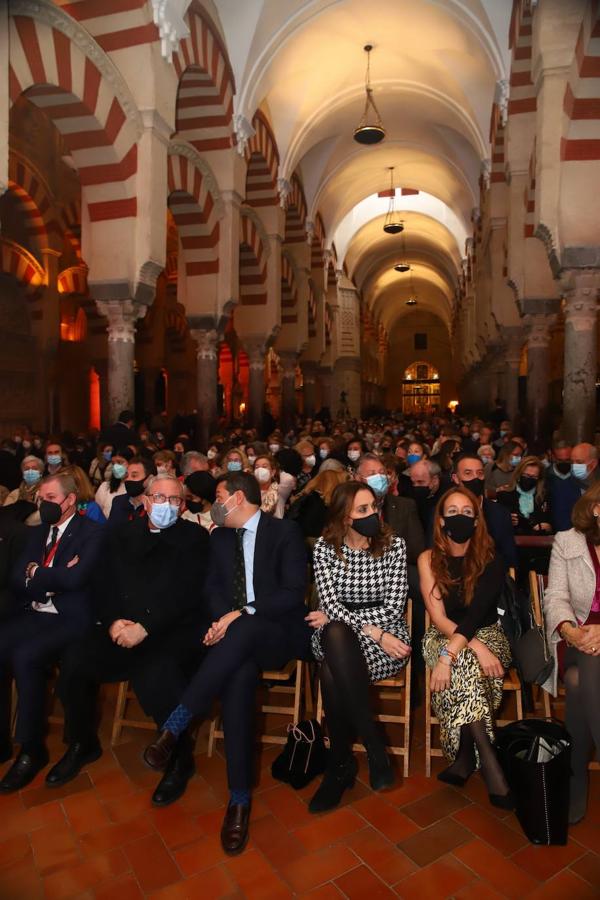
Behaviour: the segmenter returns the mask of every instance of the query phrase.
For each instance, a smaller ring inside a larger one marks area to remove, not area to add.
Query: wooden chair
[[[431,758],[436,757],[443,757],[441,748],[433,746],[433,728],[439,725],[439,719],[431,713],[430,669],[426,664],[425,670],[425,772],[427,777],[431,777]],[[505,675],[503,686],[503,691],[512,693],[515,697],[517,719],[523,718],[523,701],[520,681],[515,669],[511,668]],[[508,724],[514,719],[497,719],[496,724],[500,726]],[[430,617],[426,611],[425,620],[425,631],[430,627]]]
[[[312,691],[310,685],[309,664],[301,660],[292,660],[282,670],[269,670],[262,673],[263,682],[270,683],[269,692],[293,697],[292,703],[284,703],[275,705],[268,702],[261,705],[260,709],[263,714],[270,714],[285,717],[288,722],[296,723],[300,720],[302,708],[312,713]],[[211,723],[208,742],[208,756],[212,756],[215,741],[224,737],[220,716],[215,716]],[[264,744],[285,744],[287,740],[287,734],[276,734],[261,732],[260,741]],[[289,683],[292,678],[294,683]]]
[[[143,719],[127,718],[127,707],[129,702],[136,699],[135,694],[129,687],[129,681],[124,681],[119,683],[111,736],[111,746],[115,746],[119,742],[123,727],[128,727],[153,731],[156,731],[156,725],[153,720],[147,717]]]
[[[388,745],[387,749],[391,754],[403,757],[403,774],[406,778],[409,773],[410,727],[411,661],[410,657],[407,665],[394,677],[381,680],[374,684],[373,688],[377,693],[378,701],[388,703],[400,703],[400,713],[382,712],[376,714],[374,718],[383,723],[403,726],[403,736],[402,743]],[[316,716],[317,720],[322,724],[323,718],[323,709],[321,688],[319,683]],[[406,618],[409,634],[412,634],[412,602],[409,598],[407,605]],[[352,746],[355,751],[365,751],[364,744],[356,743]]]

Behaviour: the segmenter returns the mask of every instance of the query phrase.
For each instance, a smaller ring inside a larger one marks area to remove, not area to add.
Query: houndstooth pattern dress
[[[381,628],[410,645],[410,639],[404,615],[408,592],[406,552],[404,539],[394,536],[390,546],[381,557],[375,558],[367,551],[343,547],[344,559],[338,557],[333,546],[319,538],[315,545],[313,559],[315,580],[319,598],[319,609],[326,613],[331,620],[344,622],[356,632],[373,682],[394,676],[406,663],[407,659],[392,659],[373,639],[362,634],[361,627],[368,623]],[[312,637],[312,647],[315,658],[320,661],[324,656],[321,644],[321,629],[317,629]],[[379,601],[381,605],[376,608],[352,610],[352,606]]]

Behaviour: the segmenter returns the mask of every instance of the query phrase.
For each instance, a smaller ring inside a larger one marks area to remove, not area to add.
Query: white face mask
[[[213,459],[217,456],[217,452],[213,449],[209,449],[207,452],[207,458],[212,460]]]
[[[360,451],[356,450],[349,450],[347,455],[350,460],[354,462],[355,461],[357,461],[360,457]]]
[[[280,445],[276,443],[274,443],[269,445],[269,450],[270,448],[271,453],[275,454],[276,453],[280,450]]]
[[[310,468],[314,468],[314,467],[316,463],[316,458],[314,454],[305,457],[304,460],[305,464],[309,466]]]
[[[258,467],[254,469],[254,474],[257,480],[261,483],[265,483],[269,481],[272,477],[271,470],[265,467]]]

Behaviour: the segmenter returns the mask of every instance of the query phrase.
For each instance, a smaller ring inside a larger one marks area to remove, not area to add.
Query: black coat
[[[0,618],[4,618],[14,611],[14,596],[11,584],[11,579],[13,570],[24,549],[28,534],[28,527],[8,515],[0,515]],[[0,510],[3,514],[8,507]]]
[[[495,544],[498,553],[502,558],[506,566],[516,568],[518,564],[517,550],[514,539],[514,533],[509,512],[497,502],[483,498],[483,512],[488,530]]]
[[[383,510],[384,520],[394,531],[397,535],[405,540],[408,565],[415,565],[419,556],[425,548],[425,541],[423,529],[418,513],[415,501],[409,497],[396,496],[388,494],[385,499]]]
[[[310,629],[303,619],[306,615],[305,596],[307,581],[307,557],[302,533],[296,523],[261,514],[257,531],[254,557],[253,574],[256,614],[284,625],[287,644],[286,648],[289,658],[309,658]],[[211,554],[209,573],[207,580],[207,594],[214,621],[233,609],[233,581],[236,540],[234,528],[223,527],[215,529],[210,536]]]
[[[146,514],[143,504],[133,507],[127,494],[121,494],[113,498],[107,524],[112,527],[119,526],[136,519],[145,518]]]
[[[50,528],[47,524],[29,527],[25,547],[13,570],[13,585],[18,603],[28,607],[33,601],[46,602],[46,592],[54,592],[52,602],[60,614],[76,620],[83,626],[92,622],[92,586],[101,557],[105,534],[105,527],[77,513],[69,523],[58,544],[52,567],[44,568],[42,564]],[[39,567],[26,585],[25,570],[29,562],[37,562]],[[78,556],[78,562],[70,568],[67,564]]]
[[[150,636],[184,625],[198,630],[199,640],[210,623],[205,604],[204,584],[208,561],[208,534],[204,528],[181,519],[172,526],[157,533],[150,531],[147,518],[140,518],[108,531],[106,558],[100,578],[98,616],[106,627],[121,618],[141,623]]]

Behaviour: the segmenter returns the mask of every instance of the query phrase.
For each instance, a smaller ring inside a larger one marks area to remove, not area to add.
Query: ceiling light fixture
[[[369,145],[376,144],[383,140],[386,133],[382,123],[380,115],[373,98],[373,93],[370,82],[370,53],[373,49],[372,45],[368,44],[363,47],[367,55],[367,64],[365,84],[366,95],[364,108],[362,117],[358,125],[353,134],[354,140],[363,145]]]
[[[403,232],[401,240],[402,244],[401,251],[401,261],[394,266],[394,268],[397,272],[404,273],[410,270],[410,266],[408,262],[406,262],[406,254],[405,237],[407,233]]]
[[[395,189],[393,179],[394,166],[389,167],[390,175],[390,195],[389,206],[383,228],[384,232],[388,234],[398,234],[404,230],[404,226],[397,213],[395,207]]]
[[[394,266],[394,270],[400,273],[404,273],[410,270],[410,266],[408,263],[400,262]]]
[[[410,272],[410,291],[408,299],[405,301],[407,306],[413,306],[417,305],[417,296],[413,284],[413,271],[411,267]]]

